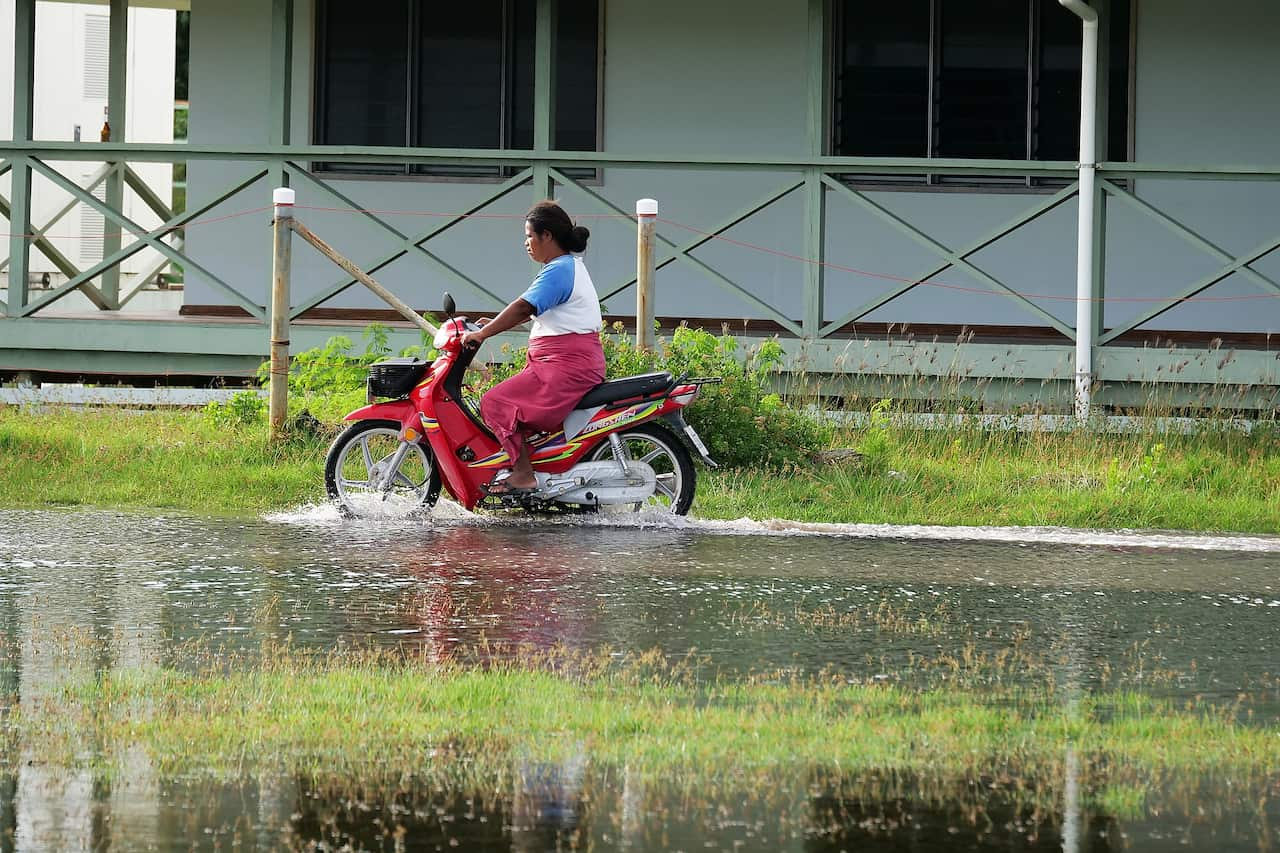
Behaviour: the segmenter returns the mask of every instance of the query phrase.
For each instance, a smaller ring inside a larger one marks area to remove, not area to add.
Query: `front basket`
[[[394,358],[375,363],[369,367],[367,382],[369,398],[386,398],[397,399],[406,397],[419,382],[431,365],[431,361],[413,358]]]

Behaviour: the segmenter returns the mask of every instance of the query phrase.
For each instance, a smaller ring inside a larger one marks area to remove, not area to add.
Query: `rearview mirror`
[[[456,311],[456,304],[454,299],[449,292],[445,292],[444,297],[443,308],[444,312],[448,318],[452,319]]]

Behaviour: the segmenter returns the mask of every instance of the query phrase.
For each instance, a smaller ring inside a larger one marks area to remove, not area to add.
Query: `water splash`
[[[541,528],[551,526],[674,530],[730,536],[819,537],[938,541],[956,541],[1176,550],[1280,553],[1280,536],[1206,535],[1172,531],[1096,530],[1055,527],[1021,527],[910,525],[808,522],[779,519],[754,519],[718,520],[676,516],[659,510],[542,517],[516,513],[474,513],[443,497],[431,511],[407,518],[393,515],[352,520],[344,519],[333,504],[309,504],[291,510],[267,514],[264,520],[280,524],[329,527],[351,525],[399,528],[477,526]]]

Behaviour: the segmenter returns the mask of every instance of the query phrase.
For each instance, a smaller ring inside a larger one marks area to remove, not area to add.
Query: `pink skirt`
[[[595,333],[538,336],[530,341],[527,363],[523,371],[495,386],[483,395],[480,405],[482,418],[493,432],[513,463],[521,454],[526,436],[533,433],[554,431],[561,428],[565,417],[576,408],[582,397],[605,379],[605,362],[599,335]]]

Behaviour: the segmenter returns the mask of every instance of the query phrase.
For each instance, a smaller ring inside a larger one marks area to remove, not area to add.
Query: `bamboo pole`
[[[282,433],[287,413],[287,404],[289,361],[289,326],[291,255],[290,225],[293,221],[294,189],[278,188],[273,191],[274,218],[273,223],[274,245],[271,314],[270,357],[269,432],[273,441]]]
[[[642,350],[652,349],[654,345],[654,284],[655,272],[653,250],[657,213],[657,202],[653,199],[641,199],[636,202],[637,226],[637,238],[636,347]]]
[[[437,327],[425,320],[422,316],[349,260],[335,250],[296,219],[289,218],[287,225],[296,233],[358,281],[363,284],[408,320],[432,336],[438,331]]]

